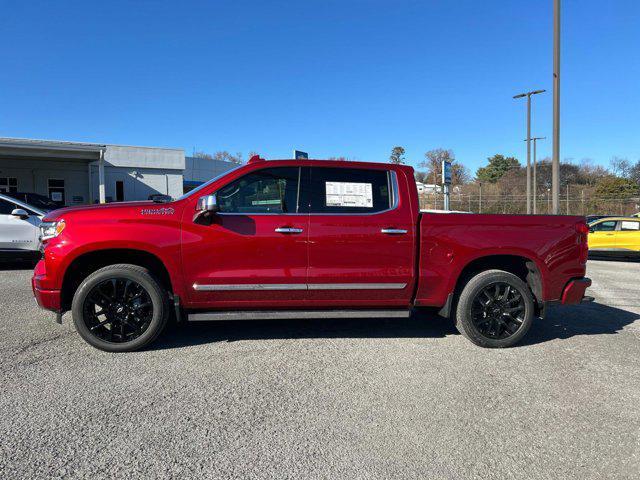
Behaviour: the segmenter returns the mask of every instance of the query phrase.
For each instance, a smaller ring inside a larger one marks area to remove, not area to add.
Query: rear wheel
[[[500,270],[489,270],[480,273],[471,278],[464,287],[460,295],[456,312],[456,327],[462,334],[475,344],[483,347],[494,348],[500,348],[512,346],[522,339],[529,329],[533,321],[535,313],[535,305],[534,298],[527,284],[514,274]]]
[[[105,267],[89,275],[81,284],[75,293],[72,304],[72,312],[76,329],[83,339],[93,346],[102,350],[113,352],[121,352],[137,350],[147,345],[157,338],[166,324],[170,309],[165,291],[147,269],[135,265],[119,264]]]

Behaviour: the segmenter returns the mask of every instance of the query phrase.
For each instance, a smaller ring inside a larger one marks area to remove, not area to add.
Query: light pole
[[[545,137],[534,137],[530,139],[533,141],[533,193],[532,197],[533,199],[533,214],[537,214],[537,156],[536,152],[537,148],[537,140],[542,140],[547,138]],[[527,141],[526,139],[523,141]]]
[[[553,15],[554,32],[553,49],[553,116],[552,179],[553,207],[553,213],[558,215],[559,211],[560,165],[559,167],[560,143],[560,20],[561,0],[554,0],[553,5],[554,14]]]
[[[527,143],[527,151],[526,190],[526,196],[527,214],[531,214],[531,158],[530,160],[531,152],[530,144],[531,130],[531,96],[545,92],[547,90],[541,89],[543,90],[536,90],[523,93],[513,96],[514,99],[527,97],[527,135],[526,139]]]

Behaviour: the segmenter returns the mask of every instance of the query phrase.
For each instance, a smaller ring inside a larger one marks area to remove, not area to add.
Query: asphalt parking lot
[[[523,345],[507,350],[484,350],[470,344],[447,322],[424,314],[410,320],[328,320],[248,322],[198,324],[168,331],[152,348],[138,353],[108,354],[89,347],[75,333],[68,313],[61,327],[36,307],[29,287],[30,270],[0,269],[1,311],[0,478],[72,477],[77,478],[403,478],[578,478],[637,478],[640,471],[640,263],[590,260],[587,272],[594,282],[588,293],[596,298],[595,303],[552,310],[546,320],[536,323]]]

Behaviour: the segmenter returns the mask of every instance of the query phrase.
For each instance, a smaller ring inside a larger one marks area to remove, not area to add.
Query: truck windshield
[[[244,165],[239,165],[235,167],[222,173],[202,184],[178,198],[177,201],[185,199],[196,193],[200,191],[212,183],[216,181],[226,175],[242,167]]]

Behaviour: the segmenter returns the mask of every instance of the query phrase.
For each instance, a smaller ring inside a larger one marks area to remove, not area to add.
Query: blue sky
[[[174,147],[202,150],[256,151],[268,158],[288,158],[294,146],[308,151],[316,158],[342,155],[360,160],[385,161],[393,145],[405,146],[410,164],[419,164],[426,149],[449,148],[474,172],[493,153],[509,154],[525,161],[525,101],[512,99],[514,93],[544,87],[549,92],[534,99],[533,135],[551,137],[552,39],[552,0],[363,1],[343,0],[162,2],[80,1],[0,1],[0,136],[26,137]],[[613,156],[640,159],[640,1],[563,0],[562,158],[587,159],[606,165]],[[550,155],[551,141],[539,142],[539,157]]]

